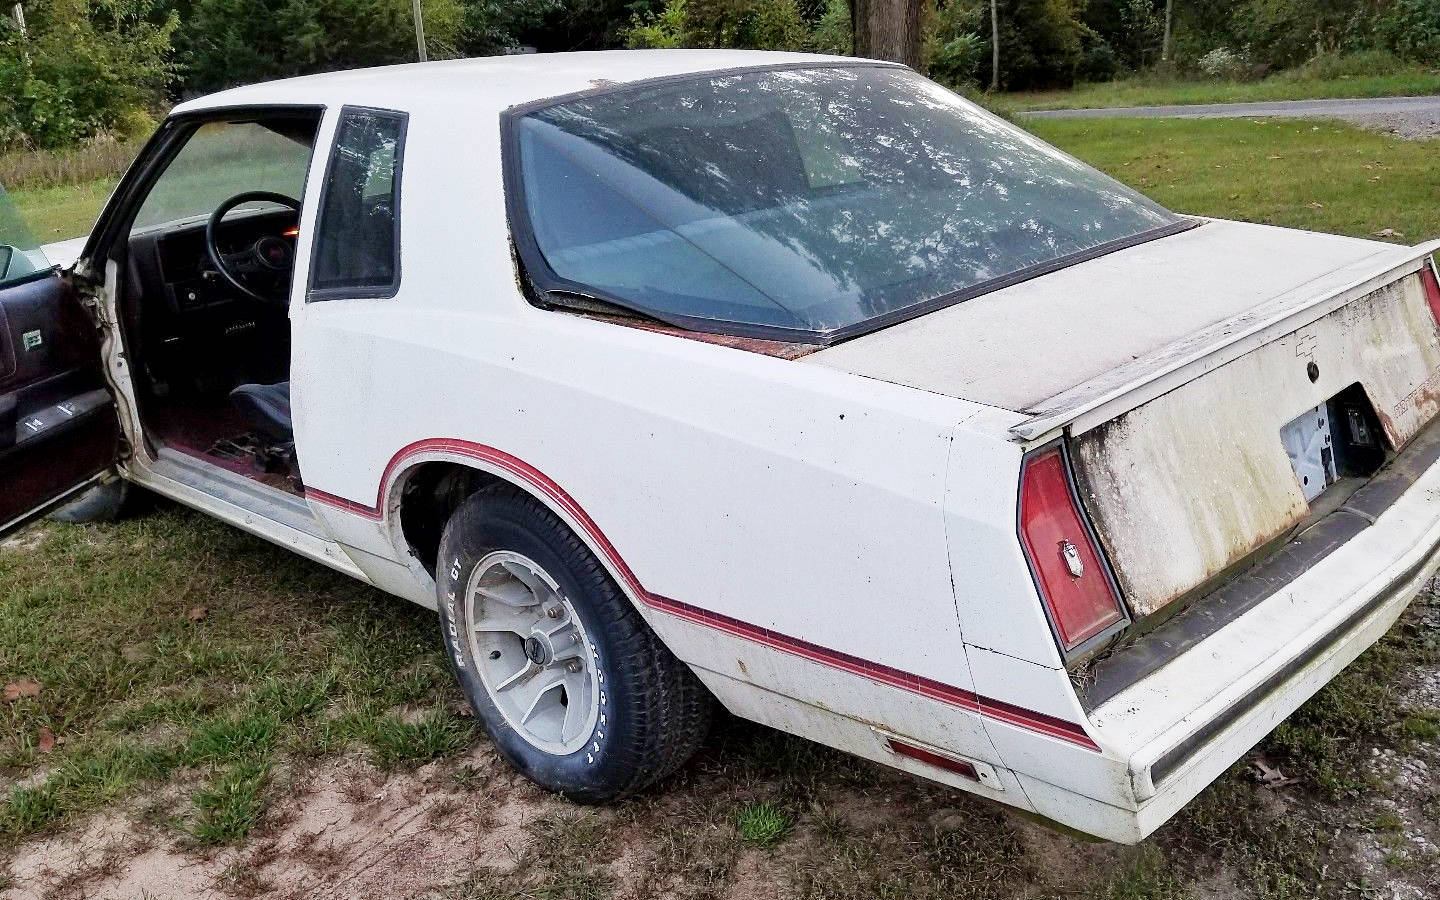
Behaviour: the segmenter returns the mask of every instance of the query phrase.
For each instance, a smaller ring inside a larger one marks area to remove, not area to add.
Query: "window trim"
[[[541,308],[570,309],[566,304],[549,302],[546,295],[557,294],[590,298],[687,331],[828,347],[993,292],[1124,249],[1189,230],[1206,221],[1161,207],[1177,218],[1175,222],[1101,244],[834,329],[812,330],[688,316],[654,309],[585,284],[562,277],[546,262],[529,219],[520,162],[519,121],[537,111],[600,96],[619,96],[667,84],[766,72],[834,68],[893,68],[911,71],[908,66],[891,62],[859,59],[784,63],[693,72],[612,84],[508,107],[500,115],[502,180],[511,244],[519,265],[521,285],[528,302]]]
[[[402,278],[401,225],[402,171],[408,130],[409,114],[405,111],[357,105],[343,105],[338,112],[335,130],[331,135],[329,151],[316,207],[308,266],[305,302],[321,302],[340,299],[392,299],[397,296]],[[393,264],[391,281],[385,285],[350,287],[316,287],[315,282],[321,230],[333,173],[339,151],[338,134],[346,116],[359,113],[394,120],[399,124],[392,175],[393,235]]]
[[[195,130],[208,123],[276,117],[314,118],[317,141],[326,106],[310,104],[251,104],[231,107],[217,107],[172,114],[165,119],[143,146],[135,160],[123,175],[102,210],[86,241],[77,262],[97,263],[97,254],[102,258],[111,258],[118,247],[128,247],[128,235],[140,207],[154,184],[164,173],[173,158],[187,142]],[[317,145],[312,147],[306,171],[306,185],[315,160]],[[303,212],[305,197],[302,189],[301,203]]]

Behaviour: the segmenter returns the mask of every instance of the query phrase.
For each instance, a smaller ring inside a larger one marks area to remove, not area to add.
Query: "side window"
[[[399,237],[399,205],[406,117],[396,112],[348,107],[343,108],[325,178],[317,221],[308,299],[312,301],[336,298],[393,297],[400,280]]]

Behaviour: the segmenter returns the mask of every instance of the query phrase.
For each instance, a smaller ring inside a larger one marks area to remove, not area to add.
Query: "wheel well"
[[[401,491],[399,515],[401,531],[410,552],[433,576],[443,531],[455,509],[473,494],[504,482],[498,476],[452,462],[425,462],[408,471]]]

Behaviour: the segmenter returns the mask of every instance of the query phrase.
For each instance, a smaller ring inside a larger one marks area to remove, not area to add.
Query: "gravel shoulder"
[[[1432,96],[1359,99],[1329,99],[1285,101],[1029,111],[1019,114],[1029,118],[1083,119],[1088,118],[1315,118],[1338,119],[1372,130],[1390,133],[1409,139],[1427,139],[1440,135],[1440,95]]]

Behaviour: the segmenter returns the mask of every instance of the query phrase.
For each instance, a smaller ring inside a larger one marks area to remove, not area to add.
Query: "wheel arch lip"
[[[375,503],[371,505],[307,486],[305,498],[379,523],[402,557],[406,555],[404,536],[400,533],[398,512],[404,486],[421,464],[429,462],[450,462],[490,474],[516,486],[535,496],[581,537],[602,562],[633,603],[643,607],[648,593],[604,533],[570,494],[536,467],[503,450],[466,440],[447,438],[429,438],[412,442],[395,453],[382,473]]]
[[[452,462],[492,474],[535,496],[565,522],[601,560],[626,596],[648,620],[655,613],[663,613],[835,669],[905,690],[1021,729],[1033,736],[1045,736],[1097,753],[1102,752],[1084,724],[1034,710],[825,647],[649,591],[593,519],[567,491],[534,466],[503,450],[461,439],[430,438],[409,443],[394,455],[381,476],[375,504],[369,505],[307,486],[306,495],[310,500],[373,520],[404,548],[397,512],[404,483],[417,466],[426,462]]]

